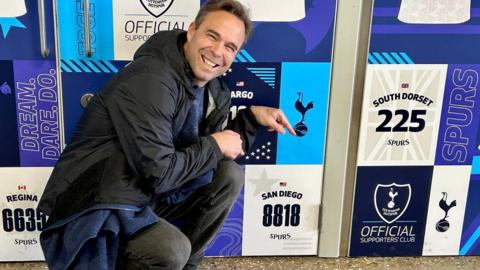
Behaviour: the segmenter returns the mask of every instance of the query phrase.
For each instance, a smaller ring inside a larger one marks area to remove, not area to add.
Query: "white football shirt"
[[[398,17],[399,20],[405,23],[428,24],[457,24],[465,22],[470,19],[470,10],[471,0],[402,0],[400,11]]]
[[[18,17],[23,15],[26,14],[26,10],[25,1],[23,0],[0,0],[0,17]]]
[[[284,22],[289,22],[301,20],[305,17],[305,0],[240,0],[239,1],[251,10],[250,11],[252,21],[261,21]]]

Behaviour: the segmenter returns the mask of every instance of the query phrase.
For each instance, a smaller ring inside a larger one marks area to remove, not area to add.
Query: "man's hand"
[[[221,150],[222,154],[226,157],[230,159],[235,159],[239,156],[244,155],[244,152],[242,147],[242,143],[241,136],[237,133],[233,131],[229,130],[223,130],[225,131],[218,132],[211,135],[215,140]]]
[[[260,106],[251,106],[250,109],[254,116],[256,120],[259,124],[267,127],[271,130],[274,130],[282,134],[285,134],[285,127],[289,132],[291,134],[295,136],[297,135],[283,112],[279,109],[274,108],[270,107]]]

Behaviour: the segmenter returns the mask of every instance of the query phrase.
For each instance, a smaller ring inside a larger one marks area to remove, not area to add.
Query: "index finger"
[[[284,114],[283,111],[280,110],[280,118],[278,122],[280,124],[288,130],[290,134],[296,136],[296,132],[295,131],[292,127],[288,120]]]

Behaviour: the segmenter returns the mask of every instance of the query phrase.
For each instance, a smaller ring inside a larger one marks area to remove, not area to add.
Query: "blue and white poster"
[[[430,194],[425,202],[429,211],[423,212],[422,208],[416,208],[418,219],[423,219],[424,233],[417,236],[419,242],[423,243],[422,247],[415,247],[415,252],[403,249],[401,243],[393,243],[391,248],[397,251],[396,255],[478,255],[476,230],[480,227],[475,220],[479,210],[471,203],[477,203],[470,194],[475,188],[475,165],[479,154],[479,136],[480,98],[478,94],[480,56],[475,46],[480,42],[479,29],[480,0],[437,1],[421,0],[379,0],[374,2],[368,63],[365,83],[358,155],[357,186],[361,185],[361,173],[366,170],[382,172],[382,167],[397,166],[401,169],[391,173],[390,178],[399,180],[409,174],[412,169],[421,166],[432,166],[431,176],[425,180],[431,183],[426,194]],[[373,247],[368,250],[363,249],[356,238],[360,224],[353,222],[350,255],[380,255],[373,250],[382,245],[372,243]],[[363,194],[357,190],[354,199],[355,211],[361,211]],[[421,176],[412,174],[412,181]]]
[[[422,255],[423,241],[428,203],[428,197],[433,166],[411,166],[407,167],[395,166],[384,166],[380,167],[372,166],[366,166],[357,168],[357,182],[355,190],[357,202],[354,207],[353,216],[350,249],[350,256],[417,256]]]

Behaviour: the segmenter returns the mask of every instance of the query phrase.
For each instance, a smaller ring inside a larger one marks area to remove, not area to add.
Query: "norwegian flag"
[[[17,188],[19,190],[26,190],[27,188],[27,186],[25,185],[18,185]]]

